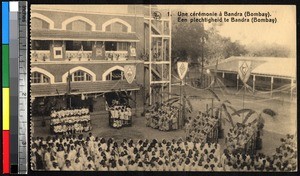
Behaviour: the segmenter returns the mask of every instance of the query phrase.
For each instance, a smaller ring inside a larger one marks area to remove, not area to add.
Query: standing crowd
[[[158,130],[164,131],[177,130],[178,128],[178,122],[179,110],[177,107],[170,105],[164,104],[160,104],[151,110],[147,110],[145,115],[146,119],[146,126],[151,127],[155,129],[160,129]]]
[[[131,126],[132,122],[132,111],[130,107],[128,106],[114,105],[116,106],[109,107],[109,125],[114,128],[120,128],[126,126]]]
[[[86,132],[91,130],[92,129],[91,125],[91,121],[90,117],[89,110],[88,108],[82,108],[80,109],[73,109],[63,110],[55,111],[57,110],[52,110],[50,116],[50,130],[52,133],[59,134],[69,134]]]
[[[204,143],[209,142],[217,142],[218,136],[218,123],[219,121],[217,116],[212,116],[207,113],[203,113],[199,111],[197,116],[193,118],[191,117],[188,118],[188,123],[187,121],[185,132],[186,130],[186,138],[187,140],[196,141],[196,140]]]
[[[292,171],[297,169],[297,147],[295,141],[294,136],[288,135],[286,139],[282,139],[282,145],[278,148],[273,156],[266,156],[262,154],[252,155],[241,153],[230,152],[226,149],[222,153],[219,144],[215,143],[207,143],[184,141],[182,139],[167,141],[168,140],[157,141],[156,139],[150,140],[146,139],[135,142],[131,139],[127,140],[125,139],[119,144],[111,138],[107,139],[95,137],[90,133],[85,139],[82,135],[76,136],[74,135],[58,137],[48,137],[45,139],[38,137],[32,139],[31,150],[31,165],[33,170],[70,171],[76,170],[77,171]]]

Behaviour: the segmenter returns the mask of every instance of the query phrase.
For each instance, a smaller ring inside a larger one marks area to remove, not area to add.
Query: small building
[[[249,78],[247,84],[252,87],[252,90],[255,94],[255,91],[269,91],[272,96],[274,91],[281,92],[289,93],[294,96],[296,89],[296,58],[290,58],[268,57],[250,57],[244,56],[242,57],[231,57],[224,60],[218,63],[217,68],[217,75],[222,81],[226,87],[232,87],[238,90],[243,86],[243,84],[238,75],[239,63],[242,62],[247,61],[251,63],[250,69],[251,73]],[[208,69],[214,74],[216,65],[210,65],[205,68]]]

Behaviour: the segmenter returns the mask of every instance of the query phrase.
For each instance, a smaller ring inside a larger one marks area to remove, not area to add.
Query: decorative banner
[[[100,48],[96,48],[96,57],[101,57],[102,55],[102,47]]]
[[[188,62],[177,62],[177,71],[179,76],[181,80],[184,78],[187,72],[188,68]]]
[[[132,47],[130,49],[130,55],[132,56],[136,56],[136,49]]]
[[[246,84],[250,76],[251,72],[251,61],[239,61],[238,71],[239,77],[242,81],[245,85]]]
[[[124,75],[128,83],[131,84],[133,81],[136,75],[136,66],[132,65],[125,65],[124,68]]]

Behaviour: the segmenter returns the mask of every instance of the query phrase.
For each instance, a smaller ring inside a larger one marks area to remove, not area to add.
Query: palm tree
[[[215,110],[218,115],[220,111],[221,113],[221,119],[222,123],[225,123],[226,121],[230,123],[233,128],[235,126],[234,122],[232,118],[232,114],[236,112],[236,109],[232,106],[230,101],[229,100],[225,100],[221,101],[221,100],[217,94],[211,89],[206,89],[214,96],[215,100],[216,98],[220,104],[218,106],[209,108],[207,111],[208,114],[210,110],[211,111]],[[224,112],[227,118],[222,118],[222,112]],[[229,108],[232,112],[230,114]]]
[[[260,129],[261,131],[264,125],[264,117],[263,119],[262,115],[265,114],[273,118],[277,115],[277,113],[271,109],[267,108],[259,112],[256,111],[252,109],[243,109],[239,110],[232,114],[232,116],[237,115],[241,116],[239,115],[246,113],[247,113],[242,122],[242,124],[246,124],[249,121],[250,117],[256,114],[257,115],[253,121],[249,123],[253,123],[258,122],[259,131]]]
[[[165,92],[163,93],[170,95],[172,98],[169,99],[164,102],[165,103],[168,105],[171,105],[176,106],[180,109],[179,122],[179,126],[180,128],[185,124],[186,120],[186,113],[192,113],[193,111],[193,107],[190,100],[195,99],[202,99],[202,97],[198,96],[193,96],[187,95],[186,91],[183,88],[183,94],[181,95],[175,93],[171,93]]]

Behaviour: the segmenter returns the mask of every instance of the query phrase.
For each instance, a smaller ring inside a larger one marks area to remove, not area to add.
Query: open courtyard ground
[[[271,97],[267,96],[261,97],[247,93],[243,97],[243,91],[237,95],[235,95],[232,90],[231,93],[222,91],[220,89],[216,89],[215,91],[222,101],[229,100],[236,109],[249,108],[259,112],[266,108],[274,110],[278,115],[274,118],[264,116],[265,122],[263,138],[263,146],[262,150],[257,152],[262,152],[270,156],[280,144],[280,138],[284,137],[287,134],[295,134],[297,127],[296,119],[297,109],[296,102],[290,101],[287,96],[276,97],[276,96]],[[113,129],[108,124],[108,112],[95,112],[91,114],[92,130],[93,135],[106,138],[111,137],[118,141],[125,139],[131,139],[135,140],[142,139],[156,139],[160,140],[165,139],[171,140],[172,139],[185,138],[185,133],[184,129],[166,132],[146,127],[146,119],[139,114],[136,114],[133,118],[133,123],[131,127],[124,127],[120,129]],[[34,125],[34,132],[33,136],[41,136],[45,137],[50,135],[49,119],[46,122],[46,127],[42,127],[41,122],[41,117],[33,117]],[[195,112],[189,115],[194,116],[199,111],[204,111],[207,103],[211,107],[211,100],[194,100],[191,101]],[[209,95],[209,91],[198,90],[190,87],[186,87],[186,92],[190,95],[200,95],[206,92]],[[230,123],[225,123],[224,128],[225,136],[230,128]],[[219,140],[221,147],[225,148],[225,141],[224,138]],[[174,85],[171,92],[179,92],[179,87]],[[242,117],[234,117],[234,122],[242,122]],[[220,102],[214,99],[214,106],[218,106]],[[244,100],[244,106],[243,103],[243,98]]]

